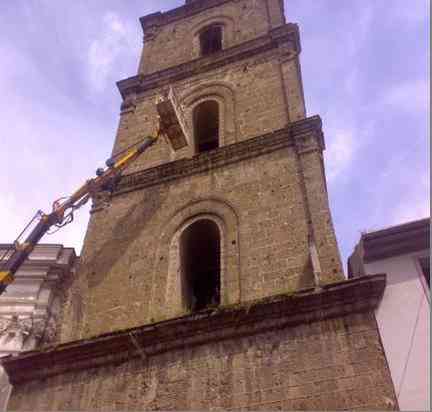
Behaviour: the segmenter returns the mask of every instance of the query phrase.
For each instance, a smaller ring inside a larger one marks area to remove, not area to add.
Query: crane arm
[[[116,161],[109,159],[107,162],[108,167],[100,172],[97,177],[88,180],[77,190],[63,202],[54,202],[53,209],[49,214],[40,213],[40,219],[36,225],[31,231],[22,244],[15,244],[10,255],[5,264],[3,269],[0,265],[0,294],[3,293],[7,286],[13,282],[15,274],[20,267],[28,257],[42,237],[46,234],[51,227],[55,225],[59,227],[65,224],[64,220],[80,207],[88,201],[92,194],[100,190],[109,182],[114,178],[120,175],[123,170],[132,163],[147,149],[155,143],[161,132],[160,130],[156,136],[147,136],[140,145],[126,153],[123,157]]]
[[[145,137],[140,145],[129,151],[116,162],[111,158],[106,163],[108,169],[98,169],[96,178],[87,180],[81,187],[63,202],[58,201],[54,202],[52,211],[48,214],[38,212],[39,221],[22,244],[15,243],[8,257],[9,250],[0,259],[0,294],[4,292],[7,286],[13,282],[15,274],[33,250],[36,245],[52,226],[61,227],[73,221],[73,212],[87,202],[92,195],[105,187],[117,177],[126,167],[132,163],[147,149],[154,144],[161,135],[165,136],[167,141],[174,150],[179,150],[188,145],[192,135],[190,128],[174,91],[171,87],[166,97],[156,104],[159,121],[157,135]],[[34,221],[34,218],[22,233],[23,234]],[[2,260],[7,262],[2,266]]]

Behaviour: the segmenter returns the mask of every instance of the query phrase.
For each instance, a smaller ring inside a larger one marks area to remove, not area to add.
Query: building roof
[[[366,274],[362,265],[375,261],[418,251],[430,249],[430,218],[426,218],[419,220],[410,222],[363,234],[353,253],[348,260],[348,277],[352,277]]]

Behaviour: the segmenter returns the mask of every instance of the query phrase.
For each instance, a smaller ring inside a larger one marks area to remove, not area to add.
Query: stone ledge
[[[260,136],[241,142],[221,147],[213,151],[201,153],[190,158],[181,159],[148,169],[130,174],[123,177],[117,187],[114,195],[154,185],[214,169],[277,150],[292,145],[293,141],[290,138],[289,128],[285,128],[265,135]]]
[[[139,18],[144,34],[145,34],[148,29],[165,25],[181,19],[187,18],[211,8],[217,7],[230,2],[236,2],[239,0],[210,0],[190,1],[186,0],[185,4],[176,8],[163,12],[158,11],[141,17]],[[283,10],[283,2],[281,6]]]
[[[241,304],[205,310],[179,318],[103,335],[84,340],[66,343],[36,351],[25,352],[16,357],[10,356],[2,359],[1,363],[7,373],[12,384],[38,379],[43,379],[50,376],[122,362],[132,358],[141,357],[142,359],[169,351],[226,339],[230,339],[321,320],[375,309],[383,294],[386,283],[386,274],[366,276],[326,285],[319,289],[308,289],[284,295],[283,294]]]
[[[300,50],[299,28],[296,24],[289,23],[272,30],[268,34],[221,51],[209,56],[203,57],[146,75],[140,74],[117,82],[117,85],[123,99],[130,97],[134,98],[140,93],[160,87],[166,86],[172,83],[200,73],[215,69],[224,65],[256,55],[272,49],[277,49],[281,43],[292,43],[291,51],[294,57]]]
[[[161,26],[177,20],[189,17],[210,8],[219,6],[234,0],[203,0],[198,2],[189,2],[179,7],[163,12],[155,12],[142,17],[139,19],[144,33],[149,28],[155,26]]]
[[[241,161],[279,150],[283,148],[295,145],[302,150],[322,150],[323,143],[322,124],[319,116],[314,116],[292,123],[283,129],[233,144],[221,147],[215,150],[198,154],[191,158],[182,159],[126,175],[122,177],[113,194],[114,196],[199,173],[201,173]],[[99,208],[95,205],[93,213]]]

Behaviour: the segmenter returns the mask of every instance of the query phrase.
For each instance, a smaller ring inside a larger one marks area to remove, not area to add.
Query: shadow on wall
[[[90,288],[96,287],[102,283],[114,265],[123,257],[128,248],[142,233],[147,224],[160,208],[164,200],[164,196],[162,196],[163,188],[153,187],[144,191],[140,199],[128,209],[124,216],[117,221],[109,238],[99,249],[92,253],[92,257],[83,264],[88,280],[88,284]]]

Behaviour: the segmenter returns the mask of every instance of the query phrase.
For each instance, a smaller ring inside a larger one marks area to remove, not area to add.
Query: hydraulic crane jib
[[[139,145],[128,151],[117,160],[110,158],[105,169],[98,169],[96,177],[88,180],[69,197],[54,202],[52,211],[48,214],[40,213],[37,220],[33,219],[31,223],[37,222],[23,243],[18,242],[21,236],[16,240],[0,259],[0,295],[12,281],[16,273],[40,240],[53,226],[60,228],[73,221],[73,213],[90,199],[94,193],[102,190],[109,183],[119,178],[123,170],[136,160],[139,156],[156,142],[161,134],[165,135],[174,150],[179,150],[189,145],[191,137],[190,129],[173,89],[171,87],[166,97],[157,103],[156,108],[159,115],[159,128],[156,135],[145,137]],[[30,227],[28,224],[22,234]]]

